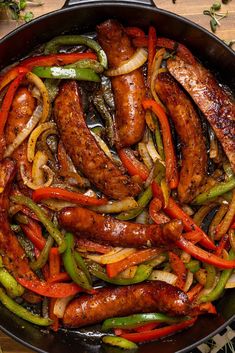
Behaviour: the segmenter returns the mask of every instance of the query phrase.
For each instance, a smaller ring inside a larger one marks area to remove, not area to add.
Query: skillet
[[[193,23],[172,13],[153,7],[150,0],[108,1],[78,0],[67,0],[63,9],[48,14],[34,20],[13,31],[0,41],[0,69],[27,55],[33,48],[57,35],[64,33],[84,33],[94,31],[95,25],[109,18],[116,18],[124,25],[140,27],[146,31],[150,24],[155,26],[159,34],[183,43],[207,66],[220,76],[220,81],[227,84],[235,92],[235,53],[216,37],[204,29]],[[77,331],[73,330],[69,331],[61,330],[57,334],[43,330],[16,317],[5,308],[0,305],[0,329],[12,337],[30,348],[42,353],[72,353],[79,352],[88,353],[105,352],[99,345],[99,339],[100,335],[98,330],[89,328]],[[223,329],[235,319],[235,289],[227,291],[221,300],[217,302],[218,316],[202,316],[191,329],[161,341],[148,343],[139,347],[139,353],[153,353],[158,351],[168,353],[183,353],[188,352]]]

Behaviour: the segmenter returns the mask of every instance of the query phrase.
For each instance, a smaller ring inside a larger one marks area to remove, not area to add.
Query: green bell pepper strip
[[[224,182],[222,182],[219,184],[214,186],[210,189],[209,190],[198,195],[192,202],[195,205],[200,205],[205,203],[206,202],[210,201],[215,198],[226,193],[231,190],[235,187],[235,176],[233,177],[231,177],[228,181]]]
[[[102,66],[106,69],[108,68],[108,64],[107,57],[104,51],[98,43],[94,40],[84,36],[76,35],[66,35],[62,36],[59,36],[54,38],[45,45],[44,53],[46,54],[57,53],[60,46],[69,45],[85,45],[90,48],[94,50],[97,54],[99,60]]]
[[[80,286],[85,289],[90,290],[92,287],[83,271],[79,268],[78,268],[74,255],[74,238],[72,234],[70,233],[66,233],[65,236],[65,241],[67,246],[65,251],[62,256],[63,262],[65,269],[74,282]]]
[[[47,217],[43,210],[34,202],[28,197],[27,197],[23,195],[15,195],[17,196],[13,196],[10,198],[13,202],[26,206],[32,210],[36,215],[40,221],[41,222],[58,245],[59,247],[59,252],[62,253],[64,252],[66,248],[66,244],[63,236],[61,233]]]
[[[0,255],[0,282],[7,292],[11,297],[17,297],[21,296],[24,292],[24,289],[15,279],[4,267],[2,262],[2,258]]]
[[[118,285],[129,285],[142,282],[148,279],[152,271],[152,266],[143,264],[139,265],[137,269],[134,277],[130,279],[112,278],[112,279],[107,276],[105,269],[100,266],[99,264],[92,262],[87,262],[90,273],[96,277],[106,282]]]
[[[73,79],[87,81],[100,82],[100,78],[93,70],[73,67],[68,68],[64,67],[54,66],[56,67],[50,67],[36,66],[32,71],[33,73],[39,77],[43,78],[58,79]]]
[[[64,66],[63,67],[67,69],[70,68],[74,68],[89,69],[93,70],[96,73],[101,73],[104,71],[104,67],[96,60],[92,59],[82,59],[84,60],[80,60],[72,64]]]
[[[200,266],[200,261],[196,260],[191,260],[190,262],[185,264],[185,266],[190,272],[195,273],[200,269],[201,265]]]
[[[126,350],[128,349],[129,350],[138,349],[138,346],[134,343],[126,339],[120,337],[114,336],[103,336],[102,338],[102,342],[105,344],[111,345],[112,346],[119,347]]]
[[[35,261],[31,262],[30,267],[35,271],[42,268],[47,262],[48,260],[50,250],[53,245],[54,241],[54,239],[49,235],[45,245],[39,256]]]
[[[216,300],[220,297],[224,290],[227,282],[232,274],[234,270],[235,269],[225,269],[227,270],[223,270],[218,283],[214,289],[209,293],[206,295],[202,295],[199,299],[200,302],[211,302]],[[235,258],[235,253],[232,248],[229,253],[229,260],[234,260]]]
[[[216,272],[216,270],[214,266],[210,264],[206,264],[206,262],[204,265],[207,272],[206,281],[205,286],[203,286],[207,289],[208,289],[212,288],[215,282]]]
[[[44,318],[34,314],[29,311],[18,304],[14,301],[8,296],[6,294],[2,288],[0,288],[0,301],[5,307],[18,316],[25,320],[37,325],[42,326],[48,326],[52,324],[52,320],[48,318]]]
[[[74,251],[74,256],[77,266],[83,271],[86,276],[89,283],[92,284],[92,282],[90,274],[82,257],[77,251]]]
[[[125,317],[121,317],[111,318],[104,321],[101,328],[102,331],[107,331],[113,328],[130,329],[138,327],[143,325],[147,323],[163,322],[164,323],[176,323],[180,321],[180,319],[178,318],[168,316],[164,314],[158,313],[148,313],[144,314],[136,314],[129,316]]]
[[[152,198],[152,190],[151,186],[148,186],[147,188],[142,194],[137,201],[138,203],[138,207],[132,210],[126,212],[122,212],[118,215],[115,217],[119,220],[124,220],[122,221],[129,220],[130,220],[137,217],[143,210],[148,204]]]
[[[162,138],[160,130],[158,121],[156,117],[155,118],[156,127],[155,132],[155,138],[157,146],[157,148],[158,152],[162,159],[163,160],[165,160],[165,156],[163,144]]]

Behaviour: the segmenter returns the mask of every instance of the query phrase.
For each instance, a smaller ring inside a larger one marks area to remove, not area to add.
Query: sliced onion
[[[235,273],[234,271],[226,284],[225,288],[227,289],[230,288],[235,288]]]
[[[144,209],[137,217],[136,219],[136,223],[145,224],[147,224],[149,219],[147,210]]]
[[[94,207],[91,207],[91,209],[97,212],[102,213],[118,213],[123,211],[127,211],[134,208],[138,207],[138,204],[133,197],[127,197],[123,199],[118,201],[109,201],[106,205],[102,205]]]
[[[42,98],[43,108],[41,117],[40,121],[43,122],[45,122],[49,116],[51,110],[49,97],[47,89],[42,80],[36,75],[31,72],[28,72],[26,75],[27,80],[31,83],[35,85],[39,90]]]
[[[147,60],[148,55],[147,51],[143,48],[138,48],[133,56],[128,60],[123,62],[118,68],[114,69],[110,69],[105,72],[106,75],[109,76],[116,76],[120,75],[127,74],[137,69],[143,65]]]
[[[151,135],[150,133],[148,143],[146,145],[148,152],[154,163],[155,162],[158,160],[162,162],[164,164],[166,163],[162,161],[161,157],[157,151],[154,145],[154,143]]]
[[[148,151],[145,143],[141,142],[139,143],[138,144],[138,150],[141,157],[144,163],[148,169],[149,170],[151,170],[153,166],[153,163]]]
[[[151,79],[150,86],[152,95],[155,101],[162,106],[165,111],[166,109],[164,105],[163,105],[158,96],[156,93],[155,88],[156,81],[160,68],[165,52],[165,50],[166,49],[162,48],[156,52],[153,62],[152,67]]]
[[[44,152],[40,151],[38,151],[35,156],[33,163],[32,172],[32,179],[36,186],[37,184],[38,186],[44,184],[44,174],[42,168],[42,166],[46,165],[46,164],[48,161],[48,157]]]
[[[9,145],[7,147],[4,154],[4,158],[9,157],[10,157],[14,150],[18,148],[21,143],[28,137],[31,132],[35,127],[38,123],[41,117],[42,113],[42,105],[38,105],[34,111],[31,117],[27,123],[25,127],[17,136],[13,142]]]
[[[47,179],[47,180],[44,184],[40,185],[35,184],[31,179],[31,178],[26,175],[24,163],[20,164],[20,174],[24,184],[25,185],[31,189],[34,190],[36,190],[43,187],[47,187],[51,185],[53,180],[54,174],[52,170],[47,166],[43,166],[43,168],[46,172],[48,176]]]
[[[63,318],[65,310],[68,304],[73,298],[75,296],[67,296],[69,297],[61,298],[56,299],[53,310],[54,315],[58,317],[59,318]]]
[[[70,207],[75,207],[78,205],[65,201],[61,200],[49,199],[47,200],[43,200],[42,203],[48,207],[50,209],[55,211],[59,211],[63,209],[63,208]]]
[[[192,272],[191,271],[187,271],[187,275],[185,283],[183,290],[185,292],[187,292],[190,288],[193,282],[194,277]]]
[[[156,280],[163,281],[172,285],[174,285],[176,283],[177,277],[175,274],[165,271],[158,270],[154,270],[151,274],[148,280]]]
[[[98,263],[103,264],[115,263],[116,262],[122,260],[137,251],[133,248],[116,248],[116,250],[112,250],[112,251],[104,255],[87,255],[86,257]]]
[[[137,270],[138,266],[132,266],[119,273],[117,277],[117,278],[128,279],[130,279],[134,277]]]
[[[35,154],[35,151],[37,140],[41,133],[49,129],[54,129],[52,130],[56,135],[57,131],[56,128],[56,124],[51,122],[47,122],[41,124],[33,130],[29,138],[27,148],[27,157],[29,162],[32,162],[34,158]]]
[[[91,133],[95,139],[97,143],[107,156],[112,160],[112,155],[109,148],[105,142],[98,135],[91,131]]]
[[[216,234],[215,239],[218,240],[227,232],[230,226],[233,221],[235,214],[235,190],[233,190],[232,199],[229,205],[229,206],[228,210],[220,224],[218,225]]]

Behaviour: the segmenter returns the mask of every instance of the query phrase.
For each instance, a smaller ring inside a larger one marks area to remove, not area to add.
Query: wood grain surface
[[[209,17],[202,14],[204,9],[208,9],[212,5],[213,1],[211,0],[176,0],[176,4],[173,4],[172,0],[154,0],[155,4],[159,7],[186,17],[195,22],[208,29],[210,29],[209,22]],[[222,5],[222,11],[229,11],[229,16],[221,21],[221,25],[215,33],[223,40],[231,40],[235,39],[235,0],[233,0],[227,5]],[[0,332],[0,346],[3,353],[33,353],[33,351],[26,348]],[[34,6],[30,6],[29,10],[33,11],[35,17],[53,11],[62,7],[65,1],[63,0],[45,0],[43,5],[38,7]],[[5,17],[0,15],[0,37],[2,37],[6,34],[23,23],[10,20]]]

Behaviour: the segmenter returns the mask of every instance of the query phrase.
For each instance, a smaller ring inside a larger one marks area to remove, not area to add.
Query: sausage
[[[147,225],[122,221],[116,219],[110,216],[104,216],[96,213],[96,212],[80,207],[72,207],[61,210],[58,216],[59,221],[62,227],[71,231],[75,232],[80,236],[99,243],[107,244],[112,246],[131,247],[156,246],[167,244],[170,240],[172,242],[178,239],[182,231],[182,222],[177,219],[163,225],[152,224],[154,225]]]
[[[20,132],[23,130],[26,124],[33,113],[36,105],[36,100],[28,89],[24,87],[20,87],[17,91],[13,100],[11,109],[9,113],[8,118],[6,125],[5,132],[6,146],[12,143]],[[31,167],[28,161],[27,156],[27,142],[26,140],[21,143],[21,145],[13,152],[12,156],[16,161],[18,170],[21,163],[24,164],[25,168],[29,175],[31,175]],[[19,185],[21,189],[25,188],[22,183],[20,175],[16,175],[19,181]]]
[[[111,78],[111,82],[114,96],[116,110],[115,117],[115,121],[117,132],[117,138],[116,147],[118,148],[130,146],[137,143],[143,137],[145,125],[145,114],[142,105],[142,101],[144,98],[146,93],[142,69],[138,69],[128,74],[118,76]],[[121,24],[114,20],[109,20],[97,26],[97,30],[98,40],[107,55],[110,68],[117,68],[125,61],[130,59],[135,54],[135,48],[133,47],[129,38]]]
[[[116,199],[121,199],[128,196],[134,196],[140,192],[140,186],[135,183],[118,168],[105,154],[98,146],[94,138],[91,134],[86,124],[81,104],[81,99],[78,87],[76,81],[68,81],[60,87],[60,91],[55,101],[54,109],[56,121],[60,132],[61,138],[67,153],[71,158],[75,166],[81,170],[82,172],[89,180],[92,183],[107,196]]]
[[[206,147],[199,117],[190,100],[182,90],[170,74],[166,72],[162,72],[158,76],[155,86],[156,91],[162,101],[166,106],[173,121],[181,142],[182,162],[178,191],[179,200],[183,203],[187,203],[193,200],[197,194],[206,174],[207,158]]]
[[[192,64],[186,63],[181,59],[175,56],[175,59],[168,59],[167,66],[171,74],[184,88],[187,91],[203,113],[210,124],[222,146],[230,162],[234,172],[235,172],[235,102],[232,98],[217,82],[211,73],[199,63]]]
[[[2,258],[3,263],[6,268],[15,278],[20,277],[26,277],[29,279],[35,279],[36,275],[31,270],[27,259],[24,251],[18,242],[17,238],[11,230],[8,220],[9,196],[13,179],[14,179],[16,172],[16,163],[9,159],[4,159],[0,164],[0,186],[1,190],[3,190],[0,194],[0,254]]]
[[[165,282],[159,281],[152,281],[150,282],[113,288],[108,287],[97,289],[97,292],[92,296],[88,295],[84,295],[72,301],[67,307],[64,314],[63,320],[64,326],[75,327],[80,327],[98,323],[108,318],[119,316],[123,316],[138,313],[158,312],[158,311],[167,313],[175,316],[188,314],[190,307],[190,303],[186,294],[177,288]]]

